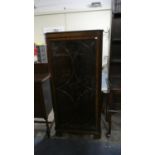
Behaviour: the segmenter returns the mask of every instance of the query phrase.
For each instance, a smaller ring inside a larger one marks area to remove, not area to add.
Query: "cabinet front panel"
[[[57,107],[57,111],[59,114],[58,121],[58,125],[63,128],[75,128],[86,129],[95,128],[95,122],[96,118],[95,113],[95,97],[96,95],[94,90],[96,85],[95,80],[96,71],[95,66],[96,62],[95,45],[96,45],[94,40],[78,40],[80,41],[74,40],[76,41],[51,41],[50,45],[52,53],[52,59],[51,61],[53,65],[53,74],[55,86],[55,90]]]
[[[98,132],[100,124],[99,126],[100,121],[99,116],[99,105],[100,73],[101,57],[100,43],[95,37],[85,38],[80,37],[76,38],[77,37],[70,39],[69,37],[65,39],[60,37],[60,39],[56,38],[52,37],[47,39],[48,56],[49,66],[52,76],[52,90],[54,109],[56,124],[56,130],[67,131],[78,131],[89,132],[87,131]]]

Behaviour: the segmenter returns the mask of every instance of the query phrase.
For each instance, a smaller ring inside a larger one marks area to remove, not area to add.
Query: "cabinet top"
[[[82,37],[89,37],[87,38],[91,37],[90,38],[98,36],[102,36],[104,30],[84,30],[80,31],[68,31],[54,32],[46,33],[46,39],[52,38],[51,39],[59,38],[63,38],[67,39],[69,37],[73,38],[77,37],[75,38]]]

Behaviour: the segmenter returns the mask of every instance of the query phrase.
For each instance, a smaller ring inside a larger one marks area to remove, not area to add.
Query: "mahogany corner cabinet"
[[[65,133],[80,134],[94,135],[94,138],[100,138],[101,134],[101,81],[102,59],[102,40],[103,30],[93,30],[91,31],[78,31],[62,32],[46,33],[46,39],[48,59],[48,64],[49,70],[51,74],[51,82],[53,105],[54,110],[55,124],[56,134],[60,136]]]

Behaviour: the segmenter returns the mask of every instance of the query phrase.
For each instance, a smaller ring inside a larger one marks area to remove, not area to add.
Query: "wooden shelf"
[[[121,78],[121,74],[110,74],[110,79],[115,78]]]
[[[110,63],[121,63],[121,59],[113,58],[110,60]]]
[[[121,12],[115,12],[117,13],[113,12],[113,17],[116,18],[120,18],[121,16]]]
[[[119,38],[114,38],[116,39],[112,39],[111,42],[114,43],[121,43],[121,39]]]

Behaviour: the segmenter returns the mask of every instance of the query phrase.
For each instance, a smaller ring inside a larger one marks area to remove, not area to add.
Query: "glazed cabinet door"
[[[100,105],[99,100],[100,102],[101,68],[101,57],[102,59],[101,52],[101,35],[94,33],[94,36],[87,36],[86,32],[84,36],[82,35],[77,37],[76,33],[69,37],[70,34],[65,33],[63,37],[58,33],[57,37],[49,38],[47,34],[47,41],[48,57],[49,67],[51,71],[52,77],[52,93],[56,123],[56,129],[60,131],[65,131],[94,132],[99,131],[100,124],[99,113]]]

